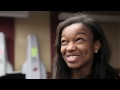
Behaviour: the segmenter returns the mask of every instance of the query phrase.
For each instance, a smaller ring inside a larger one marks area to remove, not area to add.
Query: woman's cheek
[[[63,47],[62,45],[61,50],[62,55],[65,53],[66,47]]]

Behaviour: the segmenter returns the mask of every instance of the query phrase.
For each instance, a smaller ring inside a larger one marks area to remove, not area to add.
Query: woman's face
[[[93,35],[91,31],[81,23],[77,23],[70,25],[63,29],[61,37],[61,51],[63,58],[67,64],[69,68],[75,68],[73,69],[78,68],[87,67],[91,66],[93,61],[95,49],[95,46],[93,40]]]

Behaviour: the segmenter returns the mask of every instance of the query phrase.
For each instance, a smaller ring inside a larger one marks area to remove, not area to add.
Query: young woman
[[[98,23],[96,19],[94,19],[87,14],[81,13],[79,13],[74,16],[60,23],[57,28],[57,33],[55,47],[56,45],[56,51],[55,56],[53,62],[54,63],[53,70],[54,77],[52,78],[59,79],[118,79],[119,77],[119,75],[115,69],[110,66],[109,62],[111,54],[111,51],[104,33],[102,28],[100,24]]]

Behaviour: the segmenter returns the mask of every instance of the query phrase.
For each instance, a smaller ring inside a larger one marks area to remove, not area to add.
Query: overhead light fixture
[[[29,11],[0,11],[0,17],[8,17],[21,18],[27,18],[29,14]]]
[[[102,15],[92,14],[90,15],[98,20],[98,21],[103,22],[117,23],[119,23],[120,21],[120,16],[110,15]],[[71,13],[63,12],[59,14],[58,17],[59,20],[64,20],[74,15],[74,13]]]

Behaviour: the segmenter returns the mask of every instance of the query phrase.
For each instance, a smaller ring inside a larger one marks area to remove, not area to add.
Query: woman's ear
[[[94,42],[94,52],[96,53],[100,50],[101,46],[100,40],[98,40]]]

